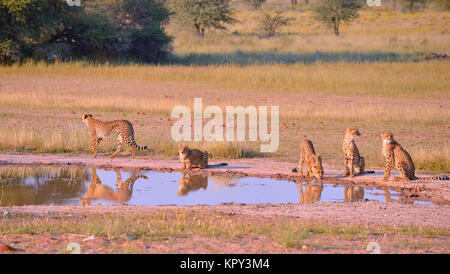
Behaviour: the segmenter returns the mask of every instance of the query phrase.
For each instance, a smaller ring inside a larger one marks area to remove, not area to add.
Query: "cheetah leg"
[[[303,193],[303,186],[302,186],[303,184],[300,180],[298,183],[297,181],[297,185],[300,196],[300,203],[303,204],[305,200]]]
[[[186,169],[186,162],[183,162],[183,169]]]
[[[399,177],[395,177],[394,176],[393,181],[397,182],[402,181],[410,181],[410,179],[406,177],[401,176]]]
[[[351,165],[350,170],[350,175],[348,176],[353,177],[354,177],[355,169],[354,170],[355,163],[354,165],[354,160],[353,156],[350,156],[350,157],[349,161]]]
[[[136,147],[133,146],[132,149],[132,158],[135,158],[136,152]]]
[[[303,155],[301,155],[299,163],[297,170],[299,176],[303,176],[303,169],[304,159]]]
[[[386,182],[390,176],[391,168],[392,168],[391,165],[390,161],[388,160],[386,163],[385,169],[384,176],[382,180],[384,182]]]
[[[406,171],[404,166],[398,166],[399,171],[401,175],[400,177],[394,177],[393,181],[410,181],[409,177],[407,176]]]
[[[358,165],[359,167],[357,172],[359,173],[357,174],[363,174],[363,173],[365,169],[365,159],[362,157],[360,157],[359,165]]]
[[[98,142],[99,142],[97,137],[96,134],[97,133],[93,133],[91,134],[93,145],[93,158],[96,158],[97,156],[97,148]]]
[[[349,176],[349,171],[348,167],[349,163],[349,160],[347,156],[346,155],[344,161],[345,163],[344,172],[342,176],[342,177],[346,177]]]
[[[120,152],[122,148],[122,142],[123,140],[121,136],[119,134],[118,141],[118,145],[116,151],[109,157],[111,158],[115,157],[119,152],[120,154]]]
[[[312,176],[312,171],[309,165],[309,161],[307,164],[306,171],[306,177],[308,177]]]
[[[116,185],[117,189],[121,189],[122,187],[122,180],[120,172],[121,171],[115,170],[116,176]]]

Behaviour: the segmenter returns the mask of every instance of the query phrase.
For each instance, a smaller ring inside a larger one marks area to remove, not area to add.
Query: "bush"
[[[359,17],[358,11],[362,6],[362,0],[319,0],[315,7],[313,9],[315,19],[324,23],[329,27],[333,29],[335,35],[337,36],[340,34],[339,30],[341,23],[347,23]]]
[[[278,13],[273,16],[265,12],[259,20],[259,27],[264,37],[273,37],[279,30],[282,26],[288,25],[292,18],[287,18]]]
[[[262,4],[266,2],[266,0],[244,0],[244,2],[251,6],[254,10],[256,10],[260,8]]]
[[[206,30],[211,29],[226,29],[225,24],[231,24],[237,21],[236,20],[233,15],[233,10],[230,6],[230,0],[175,0],[172,6],[177,15],[177,19],[184,25],[188,25],[195,29],[196,32],[202,36],[204,36]]]

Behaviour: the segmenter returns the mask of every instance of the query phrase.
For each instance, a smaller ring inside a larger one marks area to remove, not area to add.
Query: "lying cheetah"
[[[109,157],[114,158],[121,150],[122,146],[122,142],[125,141],[132,149],[132,157],[134,158],[136,153],[136,149],[143,150],[147,149],[147,146],[142,147],[137,145],[134,139],[134,130],[132,125],[130,121],[124,120],[119,120],[104,122],[94,119],[91,114],[83,114],[82,119],[88,128],[90,133],[93,144],[93,157],[95,158],[97,155],[97,145],[105,138],[115,133],[118,133],[118,145],[116,151]]]
[[[311,141],[305,139],[300,146],[300,159],[298,167],[291,170],[294,172],[298,172],[299,176],[303,176],[303,165],[306,160],[306,177],[315,177],[320,180],[323,176],[324,170],[323,172],[322,161],[321,157],[318,153],[316,156],[315,152],[314,147]]]
[[[178,195],[180,196],[184,196],[190,192],[193,191],[200,189],[206,190],[208,185],[208,178],[206,175],[202,174],[191,174],[183,172],[183,176],[180,180],[179,182]]]
[[[188,169],[195,168],[210,168],[220,166],[224,166],[228,165],[226,163],[222,163],[214,165],[209,165],[208,162],[208,153],[207,151],[203,152],[197,149],[190,149],[189,147],[185,146],[179,146],[178,150],[179,152],[179,159],[183,164],[183,169],[186,169],[186,166]]]
[[[341,177],[346,177],[348,176],[353,177],[354,175],[359,175],[363,174],[365,167],[365,162],[364,157],[360,156],[359,151],[356,145],[355,140],[356,137],[361,135],[357,128],[347,128],[345,136],[343,142],[343,148],[345,160],[345,164],[344,173]],[[348,171],[350,166],[350,172]],[[356,174],[355,173],[356,170]]]
[[[394,181],[426,180],[449,180],[450,178],[447,176],[421,177],[421,178],[415,176],[415,167],[411,157],[407,151],[395,140],[393,134],[390,132],[386,132],[381,135],[383,143],[383,148],[382,152],[386,160],[385,174],[382,181],[387,181],[390,176],[390,172],[393,165],[397,168],[401,175],[401,177],[395,177]]]

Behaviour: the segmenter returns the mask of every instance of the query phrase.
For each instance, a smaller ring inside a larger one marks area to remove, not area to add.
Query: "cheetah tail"
[[[228,164],[226,163],[218,163],[220,164],[209,165],[209,164],[205,167],[208,168],[213,168],[223,166],[228,166]]]
[[[422,177],[416,177],[417,180],[450,180],[450,177],[449,177],[445,175],[441,175],[443,176],[438,176]]]
[[[136,144],[137,143],[133,140],[132,139],[129,145],[133,147],[135,147],[139,150],[144,150],[148,149],[148,146],[142,146],[142,147]]]

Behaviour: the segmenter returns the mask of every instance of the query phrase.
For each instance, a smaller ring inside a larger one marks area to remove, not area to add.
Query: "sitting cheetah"
[[[415,168],[412,159],[409,154],[394,138],[393,134],[390,132],[386,132],[381,135],[383,143],[383,148],[382,152],[386,160],[385,174],[382,181],[387,181],[390,175],[390,172],[394,163],[398,170],[401,174],[401,177],[395,177],[394,181],[426,180],[449,180],[450,178],[448,176],[444,176],[424,177],[420,178],[415,176]]]
[[[322,161],[321,157],[318,153],[316,156],[315,152],[314,147],[311,141],[305,139],[300,146],[300,151],[301,155],[298,167],[291,170],[294,172],[298,172],[299,176],[303,176],[303,165],[306,160],[306,177],[315,177],[320,180],[323,176],[324,170],[323,172]]]
[[[341,177],[346,177],[348,176],[353,177],[356,170],[356,175],[363,174],[365,167],[365,162],[364,158],[360,156],[359,151],[356,145],[355,140],[356,137],[361,135],[357,128],[347,128],[345,136],[343,142],[343,148],[345,160],[345,164],[344,173]],[[348,171],[350,166],[350,172]]]
[[[89,130],[93,144],[93,157],[95,158],[97,155],[97,145],[105,138],[115,133],[118,133],[118,145],[116,151],[109,157],[114,158],[121,150],[122,146],[122,142],[125,141],[132,149],[132,157],[134,158],[136,153],[136,149],[143,150],[147,149],[147,146],[142,147],[137,145],[134,139],[134,130],[132,125],[130,121],[124,120],[119,120],[104,122],[94,119],[91,114],[84,114],[82,117],[83,122],[85,123]]]

